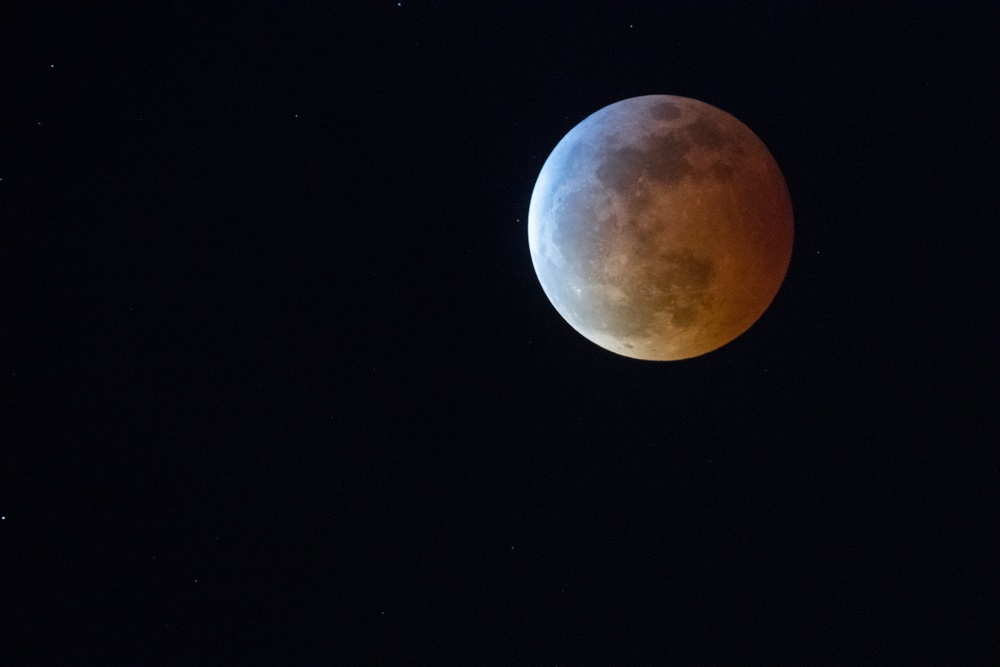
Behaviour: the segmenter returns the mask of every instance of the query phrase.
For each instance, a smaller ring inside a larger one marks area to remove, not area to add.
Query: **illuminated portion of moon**
[[[731,342],[758,320],[773,300],[785,276],[792,252],[793,218],[790,197],[781,171],[765,145],[738,119],[701,101],[675,96],[645,96],[623,100],[599,110],[578,124],[557,144],[541,170],[530,200],[528,232],[531,258],[544,291],[560,315],[580,334],[603,348],[628,357],[651,360],[676,360],[702,355]]]

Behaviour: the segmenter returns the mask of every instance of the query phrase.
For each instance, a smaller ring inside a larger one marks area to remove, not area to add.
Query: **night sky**
[[[902,3],[892,12],[847,2],[795,3],[752,11],[722,2],[473,2],[360,0],[348,3],[111,3],[68,12],[29,2],[0,8],[0,664],[710,665],[971,665],[1000,663],[1000,502],[1000,280],[1000,161],[1000,7],[994,3]],[[795,245],[787,278],[770,309],[747,333],[714,353],[678,362],[643,362],[611,354],[575,333],[548,302],[534,274],[527,245],[527,206],[538,171],[559,139],[586,116],[615,101],[648,93],[695,97],[737,116],[765,142],[784,172],[795,210]]]

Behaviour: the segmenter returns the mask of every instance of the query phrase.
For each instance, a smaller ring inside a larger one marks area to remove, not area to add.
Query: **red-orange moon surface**
[[[786,275],[793,245],[793,217],[790,197],[783,175],[768,149],[752,131],[730,114],[698,100],[674,96],[654,95],[627,99],[607,106],[583,120],[558,143],[542,167],[530,200],[528,232],[530,252],[536,273],[552,305],[576,331],[603,348],[628,357],[651,360],[676,360],[702,355],[729,343],[753,325],[770,305]]]

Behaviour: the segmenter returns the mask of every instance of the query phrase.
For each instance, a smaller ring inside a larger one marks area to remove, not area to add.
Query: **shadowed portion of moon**
[[[646,96],[618,102],[586,118],[560,141],[543,167],[533,192],[529,214],[529,243],[536,272],[549,299],[564,318],[584,336],[609,350],[635,358],[667,360],[698,356],[726,344],[750,327],[770,305],[784,277],[790,257],[793,231],[791,203],[783,177],[766,147],[748,128],[727,113],[695,100],[670,96]]]

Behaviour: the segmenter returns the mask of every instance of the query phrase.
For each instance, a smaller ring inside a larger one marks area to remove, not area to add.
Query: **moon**
[[[679,96],[653,95],[625,99],[598,110],[574,127],[555,147],[541,169],[529,202],[528,229],[530,255],[542,288],[556,310],[576,331],[600,347],[627,357],[648,360],[678,360],[703,355],[729,343],[750,328],[771,304],[786,275],[792,252],[793,218],[790,196],[782,172],[763,142],[734,116],[703,102]]]

